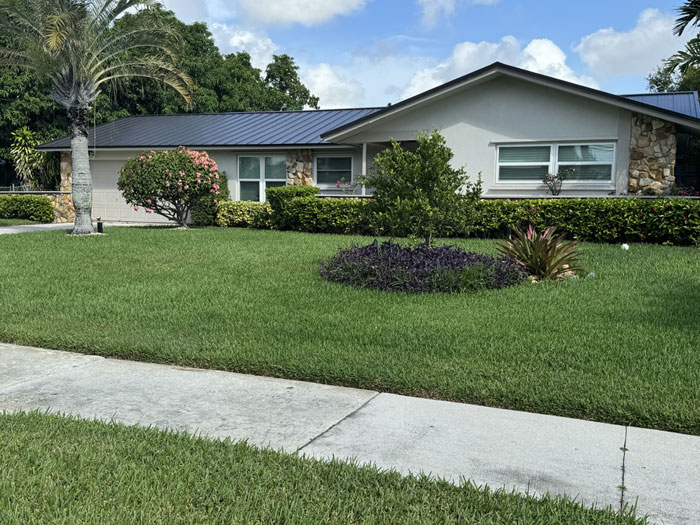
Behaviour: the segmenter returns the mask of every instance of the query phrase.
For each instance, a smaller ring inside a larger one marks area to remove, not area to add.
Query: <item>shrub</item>
[[[242,201],[225,201],[219,203],[217,207],[216,225],[222,227],[247,227],[263,229],[268,229],[272,228],[272,215],[269,203]]]
[[[358,199],[333,199],[313,197],[294,198],[286,205],[285,218],[289,229],[312,233],[336,233],[340,234],[365,233],[369,230],[363,211],[366,203]]]
[[[487,255],[469,252],[453,246],[432,247],[425,244],[412,248],[389,242],[379,244],[376,239],[371,245],[343,250],[328,260],[321,262],[321,275],[324,279],[361,288],[373,288],[386,291],[423,292],[459,292],[501,288],[517,284],[526,279],[527,274],[514,259],[508,256],[496,259]]]
[[[193,225],[198,226],[211,226],[216,224],[218,209],[218,205],[222,202],[227,202],[230,197],[226,173],[221,171],[219,182],[220,187],[218,195],[210,193],[206,195],[195,205],[190,210],[190,215]]]
[[[51,201],[48,197],[32,195],[0,195],[0,218],[7,219],[22,219],[45,223],[53,222],[55,216],[53,206]]]
[[[294,222],[287,214],[287,206],[293,199],[318,195],[321,189],[313,186],[292,185],[286,186],[267,188],[266,193],[266,201],[271,205],[274,226],[279,229],[294,229]]]
[[[547,228],[544,233],[540,234],[530,225],[526,233],[516,230],[514,239],[498,244],[498,251],[513,258],[531,274],[543,279],[560,279],[573,276],[583,270],[578,266],[579,256],[577,243],[573,241],[564,241],[564,235],[555,236],[555,228]]]
[[[467,230],[470,219],[469,210],[481,195],[481,180],[471,185],[463,168],[456,169],[451,166],[453,153],[439,133],[435,131],[429,134],[418,134],[418,146],[415,152],[404,149],[400,143],[392,142],[392,146],[375,156],[377,173],[369,177],[367,184],[374,189],[374,198],[367,210],[371,216],[370,220],[379,232],[395,236],[412,236],[423,238],[428,246],[436,235],[450,235]]]
[[[189,211],[201,205],[206,206],[207,199],[211,198],[214,205],[221,196],[221,185],[226,178],[220,176],[216,162],[205,152],[191,151],[182,146],[176,151],[152,151],[128,160],[121,169],[118,186],[127,202],[136,208],[144,206],[146,213],[156,213],[185,227]]]
[[[691,199],[588,198],[584,199],[541,199],[480,201],[475,208],[476,215],[472,236],[505,238],[512,228],[525,229],[531,223],[535,229],[543,230],[550,226],[556,227],[559,232],[577,240],[610,243],[637,241],[677,244],[693,244],[700,241],[700,201]]]

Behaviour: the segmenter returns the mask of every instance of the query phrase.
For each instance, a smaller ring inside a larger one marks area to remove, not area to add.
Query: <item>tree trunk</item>
[[[72,192],[75,211],[75,221],[72,235],[82,235],[94,233],[91,216],[92,208],[92,182],[89,159],[87,124],[87,117],[88,107],[74,107],[67,110],[71,129],[72,180]]]

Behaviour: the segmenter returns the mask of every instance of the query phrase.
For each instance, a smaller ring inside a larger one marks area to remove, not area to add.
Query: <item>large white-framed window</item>
[[[239,200],[248,201],[265,202],[266,189],[272,187],[285,186],[287,183],[286,166],[286,159],[285,155],[263,155],[259,156],[251,155],[240,155],[238,158],[238,168]]]
[[[563,143],[512,145],[498,145],[497,150],[497,182],[502,183],[522,183],[540,184],[547,174],[556,174],[569,169],[574,170],[569,181],[584,183],[602,183],[609,184],[614,181],[615,151],[616,144],[609,142],[601,143]]]
[[[319,155],[315,157],[314,169],[316,185],[320,187],[335,187],[339,181],[352,182],[353,174],[353,156],[344,154],[325,155]]]

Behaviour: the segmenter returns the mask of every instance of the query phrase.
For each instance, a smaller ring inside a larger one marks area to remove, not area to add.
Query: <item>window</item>
[[[538,183],[548,174],[554,174],[566,169],[576,169],[570,180],[582,182],[612,182],[615,153],[615,145],[611,143],[595,143],[591,144],[563,144],[512,146],[498,146],[498,180],[510,182],[534,182]]]
[[[286,159],[284,155],[274,155],[270,156],[239,156],[238,163],[239,195],[239,200],[265,202],[265,190],[270,187],[285,186],[287,181],[286,174]]]
[[[349,183],[352,179],[352,157],[330,156],[316,157],[316,183],[320,186],[335,186],[337,182],[343,179]]]

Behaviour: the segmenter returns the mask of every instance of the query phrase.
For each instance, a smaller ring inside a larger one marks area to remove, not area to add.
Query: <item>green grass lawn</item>
[[[75,238],[58,231],[0,237],[0,340],[105,355],[315,381],[689,433],[700,435],[700,253],[697,249],[636,244],[627,252],[614,245],[582,244],[583,266],[597,274],[593,279],[532,285],[466,295],[406,295],[350,288],[320,280],[318,261],[355,242],[370,242],[368,238],[235,229],[108,228],[108,235]],[[493,241],[458,241],[467,249],[495,253]]]
[[[215,441],[175,433],[31,413],[0,416],[0,523],[8,525],[52,524],[197,523],[373,524],[418,523],[501,525],[585,524],[614,525],[642,524],[630,511],[591,510],[563,498],[538,499],[466,485],[461,487],[423,477],[415,478],[337,462],[323,463],[250,447],[245,444]]]
[[[39,224],[28,220],[18,219],[6,219],[0,218],[0,227],[5,226],[26,225],[37,224]]]

